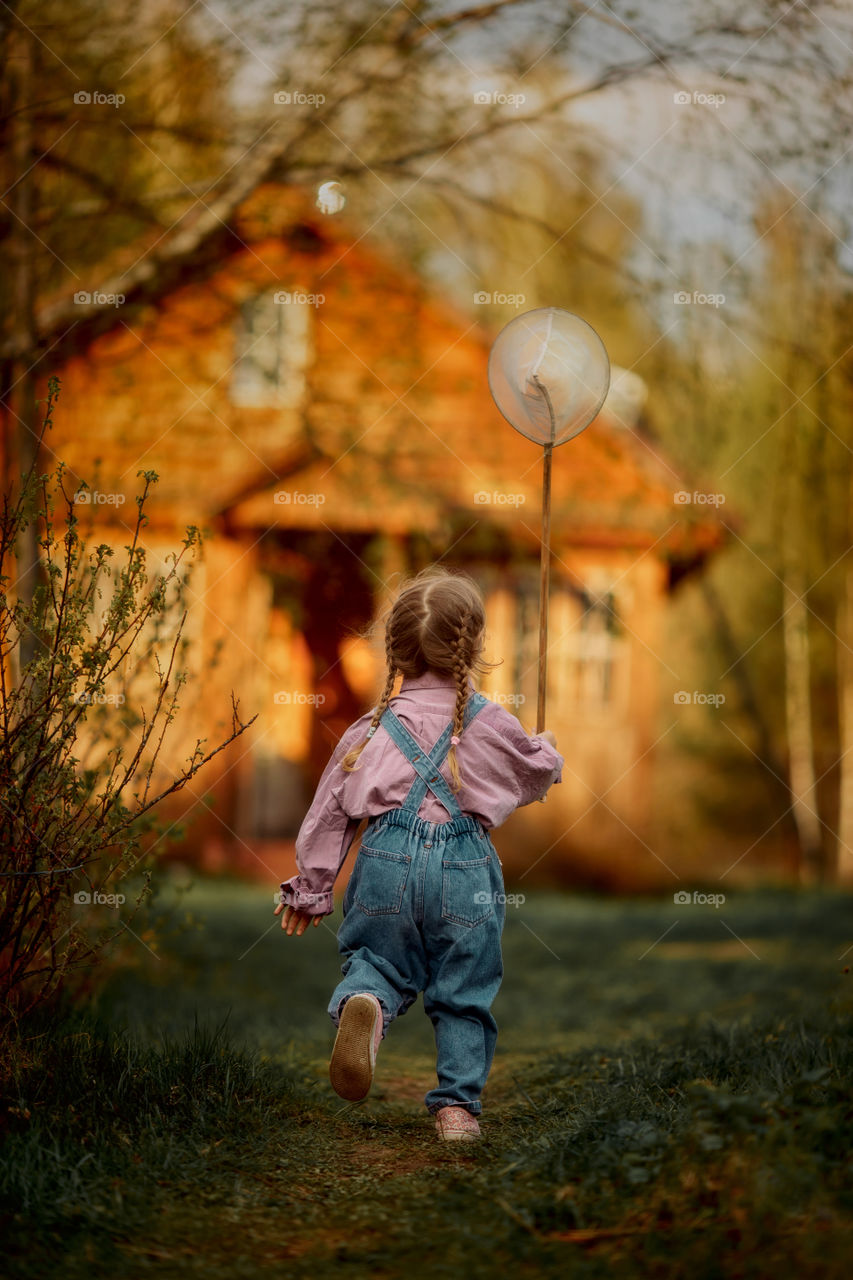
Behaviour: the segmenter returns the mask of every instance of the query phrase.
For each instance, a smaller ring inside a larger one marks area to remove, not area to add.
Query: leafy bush
[[[210,750],[200,738],[180,771],[165,778],[157,766],[166,731],[175,717],[185,680],[184,603],[192,556],[202,544],[198,528],[189,525],[181,550],[167,558],[167,572],[149,576],[141,534],[148,521],[143,509],[157,473],[139,472],[144,484],[123,562],[113,565],[114,548],[105,543],[88,548],[79,523],[85,482],[70,495],[65,491],[66,469],[61,462],[51,475],[37,473],[35,462],[14,494],[6,492],[0,516],[0,976],[0,1019],[16,1018],[51,996],[69,972],[94,963],[106,944],[121,933],[145,895],[148,881],[127,913],[104,912],[104,902],[114,906],[122,879],[144,863],[143,834],[157,825],[154,811],[166,797],[179,792],[210,760],[247,729],[232,692],[230,736]],[[39,442],[50,425],[60,383],[52,377]],[[27,547],[38,551],[28,566]]]

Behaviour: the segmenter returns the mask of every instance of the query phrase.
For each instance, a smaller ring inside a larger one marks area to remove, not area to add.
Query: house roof
[[[541,448],[514,431],[495,407],[487,384],[487,361],[494,334],[429,291],[407,265],[372,246],[347,221],[322,217],[303,190],[267,185],[254,191],[222,238],[218,259],[207,250],[179,281],[117,309],[112,327],[94,336],[58,370],[65,386],[51,444],[80,475],[100,455],[109,482],[137,492],[136,470],[152,467],[162,475],[155,504],[163,520],[222,520],[230,529],[332,529],[339,533],[379,530],[403,534],[416,529],[440,538],[468,524],[503,531],[517,544],[537,548],[541,497]],[[552,524],[554,543],[656,548],[676,566],[694,566],[724,540],[719,520],[673,499],[684,483],[644,429],[620,424],[606,407],[587,430],[554,452]],[[325,299],[313,309],[313,352],[304,407],[240,410],[227,398],[233,322],[243,297],[276,286],[301,288]]]

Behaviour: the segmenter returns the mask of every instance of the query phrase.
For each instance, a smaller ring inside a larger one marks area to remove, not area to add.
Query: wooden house
[[[165,762],[175,769],[199,736],[212,742],[228,718],[230,689],[258,721],[183,797],[192,824],[184,857],[276,881],[293,868],[293,839],[316,782],[341,731],[373,701],[382,681],[381,654],[362,633],[404,573],[436,560],[472,573],[487,595],[490,657],[504,659],[482,686],[532,727],[535,718],[541,450],[509,428],[491,401],[485,372],[493,333],[447,305],[409,269],[379,250],[343,219],[323,217],[305,192],[271,185],[259,188],[241,210],[217,254],[208,254],[162,295],[139,306],[116,307],[114,324],[54,367],[63,385],[49,448],[98,490],[125,498],[90,506],[98,540],[126,543],[142,469],[159,472],[144,538],[152,571],[164,565],[190,523],[206,529],[203,556],[187,587],[196,694],[167,738]],[[662,625],[670,594],[722,539],[713,520],[692,521],[673,493],[683,487],[642,428],[623,420],[612,398],[592,427],[554,455],[549,724],[567,761],[562,782],[545,802],[518,812],[495,838],[509,879],[570,879],[579,860],[649,856],[644,845],[662,678]]]

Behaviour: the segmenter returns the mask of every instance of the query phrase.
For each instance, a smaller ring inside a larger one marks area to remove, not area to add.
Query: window
[[[598,593],[583,591],[581,599],[582,612],[576,638],[577,696],[579,703],[601,705],[609,703],[612,698],[613,660],[614,636],[617,629],[611,590]]]
[[[539,602],[538,579],[532,574],[518,577],[515,589],[515,620],[513,653],[512,692],[522,699],[531,720],[535,717],[538,689],[539,625]]]
[[[549,612],[548,653],[548,702],[553,707],[615,707],[624,700],[624,662],[620,662],[625,647],[613,592],[608,581],[595,579],[584,584],[552,581]],[[531,576],[530,580],[517,582],[515,590],[514,687],[528,705],[536,706],[538,671],[539,602],[538,584]]]
[[[305,295],[285,290],[271,290],[243,301],[235,330],[235,361],[231,373],[230,397],[233,404],[242,407],[298,407],[305,392],[309,344],[311,302],[292,300]]]

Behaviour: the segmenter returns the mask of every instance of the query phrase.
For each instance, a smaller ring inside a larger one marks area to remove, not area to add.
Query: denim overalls
[[[450,788],[438,771],[449,750],[453,724],[449,724],[428,755],[388,707],[379,721],[413,765],[417,775],[403,805],[373,818],[366,829],[343,900],[344,918],[337,935],[344,977],[332,995],[328,1011],[337,1025],[344,999],[359,992],[372,993],[383,1009],[383,1038],[392,1019],[407,1010],[422,990],[425,1010],[433,1025],[436,1039],[438,1087],[426,1094],[425,1103],[431,1113],[446,1105],[460,1105],[476,1115],[482,1111],[480,1098],[493,1058],[498,1026],[489,1011],[503,978],[501,939],[505,918],[504,884],[499,857],[484,827],[474,817],[463,815]],[[451,820],[436,824],[417,817],[428,787],[448,811]],[[487,702],[482,694],[471,694],[466,709],[466,726]]]

